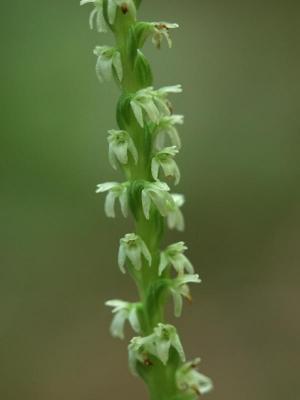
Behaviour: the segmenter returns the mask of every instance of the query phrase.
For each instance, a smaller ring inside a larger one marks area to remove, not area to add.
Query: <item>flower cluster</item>
[[[145,337],[134,337],[131,341],[129,347],[129,363],[131,371],[136,372],[136,363],[139,362],[143,364],[149,361],[149,357],[154,356],[165,365],[166,365],[169,359],[169,353],[172,346],[175,349],[183,363],[185,360],[185,356],[183,348],[175,327],[171,325],[167,325],[160,323],[154,329],[153,334]]]
[[[121,183],[113,181],[97,185],[96,193],[106,193],[104,206],[105,214],[114,219],[117,202],[124,217],[128,217],[130,209],[134,217],[135,231],[124,235],[120,240],[118,254],[118,264],[122,273],[129,272],[137,284],[141,301],[132,303],[118,299],[107,301],[106,305],[112,308],[113,317],[110,329],[112,336],[123,339],[126,322],[137,335],[131,340],[128,348],[130,369],[136,374],[140,374],[140,367],[144,368],[142,376],[149,386],[151,392],[153,385],[161,385],[162,398],[168,398],[167,390],[171,385],[177,391],[172,398],[189,398],[207,393],[212,387],[211,380],[197,371],[198,359],[193,362],[186,362],[184,351],[179,336],[175,327],[164,322],[163,311],[168,298],[173,299],[175,316],[179,317],[182,312],[184,298],[191,301],[190,284],[202,282],[194,268],[185,254],[187,247],[182,241],[169,245],[162,252],[160,248],[161,238],[165,226],[183,232],[185,225],[182,209],[186,198],[181,194],[171,192],[170,183],[179,184],[181,176],[179,168],[175,159],[181,148],[181,141],[177,127],[185,122],[182,115],[174,114],[168,95],[182,93],[182,86],[178,85],[154,88],[150,65],[141,51],[148,37],[157,48],[161,47],[163,39],[171,49],[170,31],[178,27],[176,23],[158,22],[136,22],[137,10],[142,0],[81,0],[81,6],[90,3],[94,6],[89,19],[91,30],[95,25],[99,32],[106,32],[109,28],[116,36],[116,46],[97,45],[93,51],[97,58],[96,73],[100,83],[114,79],[121,91],[121,95],[117,110],[117,120],[119,128],[108,131],[108,156],[111,168],[125,172],[126,181]],[[165,379],[158,375],[165,369]],[[147,374],[151,374],[151,378],[147,379]]]

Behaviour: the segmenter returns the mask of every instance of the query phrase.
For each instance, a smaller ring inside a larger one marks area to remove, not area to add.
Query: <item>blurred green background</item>
[[[189,358],[201,354],[203,371],[214,378],[216,389],[208,398],[215,400],[295,400],[299,398],[299,335],[300,187],[300,100],[299,1],[144,0],[140,14],[144,19],[177,21],[182,29],[174,33],[174,49],[158,51],[148,46],[146,52],[152,61],[157,86],[182,83],[185,92],[174,99],[175,111],[186,115],[186,124],[181,130],[184,146],[179,159],[183,178],[179,188],[188,198],[185,208],[187,227],[184,235],[170,233],[168,240],[185,240],[189,246],[189,254],[204,282],[193,290],[194,305],[185,307],[184,317],[177,322]],[[137,294],[129,278],[120,274],[116,264],[117,240],[131,228],[131,221],[105,219],[103,211],[103,198],[95,196],[94,190],[97,183],[120,178],[107,164],[106,130],[116,127],[114,116],[118,92],[112,84],[99,85],[94,73],[95,58],[92,54],[93,45],[112,42],[110,36],[100,36],[88,29],[88,7],[79,9],[78,1],[17,0],[1,3],[1,70],[0,247],[0,398],[4,400],[52,400],[147,399],[143,383],[131,377],[127,369],[126,344],[112,339],[109,334],[110,312],[102,305],[106,299],[118,297],[134,300]]]

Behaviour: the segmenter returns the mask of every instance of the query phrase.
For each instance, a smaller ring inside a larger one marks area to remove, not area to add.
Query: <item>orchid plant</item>
[[[116,214],[115,207],[117,202],[124,217],[132,213],[134,221],[134,232],[126,234],[119,242],[118,264],[122,273],[129,273],[137,285],[139,300],[133,304],[119,299],[107,301],[106,305],[112,308],[113,317],[111,332],[114,337],[125,339],[124,328],[127,321],[136,336],[131,339],[128,348],[130,369],[134,375],[140,376],[148,386],[151,400],[192,400],[212,390],[212,381],[197,370],[199,359],[188,362],[178,333],[175,327],[166,322],[164,309],[169,297],[173,299],[175,316],[180,317],[183,306],[183,298],[191,299],[189,284],[202,282],[184,252],[188,249],[183,241],[172,244],[161,250],[161,242],[166,226],[180,231],[184,230],[184,219],[181,209],[185,200],[183,195],[171,192],[170,186],[162,179],[169,179],[177,185],[180,180],[180,171],[175,159],[182,145],[177,127],[183,123],[183,116],[173,114],[169,96],[183,91],[180,85],[168,86],[155,89],[150,65],[142,51],[145,42],[150,39],[156,48],[161,48],[163,40],[171,48],[171,30],[178,28],[177,23],[137,21],[137,11],[142,0],[81,0],[81,6],[89,3],[92,8],[89,21],[91,29],[96,28],[98,32],[112,31],[116,41],[115,46],[98,46],[93,50],[96,57],[96,73],[100,82],[114,80],[120,89],[121,94],[117,106],[117,128],[108,132],[108,157],[112,168],[121,170],[126,177],[123,183],[113,182],[102,183],[97,186],[97,193],[106,193],[104,210],[107,216],[113,219]]]

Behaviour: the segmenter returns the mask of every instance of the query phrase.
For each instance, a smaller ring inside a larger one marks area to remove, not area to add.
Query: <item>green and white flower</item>
[[[110,329],[112,336],[117,337],[124,340],[124,325],[127,320],[132,328],[136,333],[140,333],[141,330],[137,310],[141,303],[131,303],[120,300],[111,300],[104,303],[108,306],[113,308],[112,312],[114,315]]]
[[[181,93],[182,89],[181,85],[175,85],[166,87],[156,90],[152,87],[147,88],[139,90],[133,97],[130,103],[133,112],[140,126],[144,128],[144,124],[147,119],[156,124],[158,124],[161,118],[164,116],[170,115],[170,105],[167,98],[169,94],[176,93]]]
[[[90,28],[93,29],[94,25],[94,20],[96,17],[96,26],[98,31],[103,33],[107,32],[107,25],[104,16],[104,0],[81,0],[79,5],[84,5],[89,3],[94,4],[94,8],[91,13],[89,20]],[[135,20],[136,16],[136,8],[133,0],[107,0],[107,13],[109,22],[112,26],[114,24],[117,12],[118,7],[120,7],[123,13],[129,13]]]
[[[190,302],[192,300],[189,288],[188,283],[200,283],[201,281],[198,274],[189,274],[185,275],[179,276],[173,280],[171,285],[170,286],[170,290],[173,296],[174,304],[174,314],[176,317],[180,317],[182,312],[183,302],[183,297],[187,298]]]
[[[169,353],[172,346],[178,353],[183,363],[185,360],[185,356],[183,348],[175,327],[170,325],[159,323],[150,336],[144,337],[136,337],[132,339],[128,348],[129,350],[129,366],[134,374],[136,370],[136,362],[147,363],[149,356],[153,356],[157,358],[165,365],[166,365],[169,359]]]
[[[122,183],[122,184],[115,182],[108,182],[106,183],[98,184],[97,187],[96,193],[101,193],[108,192],[106,197],[104,209],[107,216],[111,218],[115,218],[115,202],[117,198],[120,204],[121,210],[124,217],[128,217],[128,182]]]
[[[183,205],[185,203],[185,199],[183,195],[181,194],[172,194],[171,196],[173,201],[169,203],[169,210],[167,214],[167,222],[169,229],[176,229],[179,231],[183,231],[185,227],[184,218],[182,213],[180,209]]]
[[[159,49],[164,38],[165,38],[170,49],[172,46],[172,41],[170,37],[169,32],[170,29],[174,29],[179,27],[179,25],[175,23],[159,22],[156,22],[152,23],[153,28],[153,32],[152,43]]]
[[[168,115],[162,117],[159,122],[155,130],[154,134],[156,135],[155,142],[155,147],[160,150],[165,147],[166,141],[167,136],[172,146],[176,146],[179,150],[181,147],[181,142],[179,134],[176,128],[176,125],[182,125],[184,122],[184,117],[181,115]]]
[[[178,152],[176,146],[170,146],[172,147],[167,147],[156,153],[152,160],[151,167],[152,175],[155,180],[158,180],[159,173],[159,169],[162,169],[166,177],[175,177],[175,184],[178,184],[180,180],[180,172],[178,167],[174,159],[174,158]]]
[[[96,73],[98,78],[101,83],[105,81],[110,81],[113,76],[113,70],[121,83],[123,79],[123,70],[121,56],[120,52],[116,48],[108,46],[97,46],[94,50],[94,54],[98,57],[96,65]]]
[[[159,182],[147,182],[144,187],[142,191],[142,205],[144,214],[147,220],[150,218],[150,214],[151,204],[155,204],[154,205],[162,216],[165,217],[167,216],[170,209],[170,207],[175,207],[174,201],[171,195],[168,193],[170,189],[166,183],[158,181]]]
[[[183,253],[188,249],[186,245],[181,241],[168,246],[163,252],[161,252],[159,268],[159,275],[161,275],[166,268],[172,265],[176,271],[180,275],[184,275],[185,271],[189,274],[194,274],[194,267],[188,259]]]
[[[89,21],[90,28],[93,29],[94,27],[94,19],[96,19],[96,25],[98,32],[103,32],[103,33],[107,32],[107,27],[103,13],[103,0],[81,0],[79,5],[84,5],[89,3],[94,4],[94,8],[90,14]]]
[[[125,235],[120,241],[119,251],[118,256],[118,263],[121,271],[125,274],[125,268],[124,268],[127,258],[136,270],[141,270],[143,263],[143,257],[150,267],[152,263],[152,258],[148,248],[145,243],[141,238],[141,237],[133,233]]]
[[[200,363],[200,358],[198,358],[193,361],[185,363],[184,365],[180,367],[176,373],[176,381],[178,389],[188,394],[205,395],[213,389],[213,384],[211,379],[197,371],[197,368]]]
[[[128,132],[121,130],[110,130],[108,135],[109,151],[109,159],[111,166],[115,169],[117,169],[118,163],[125,165],[127,165],[128,161],[128,154],[130,153],[136,165],[137,164],[138,158],[138,153],[135,145],[133,141]]]

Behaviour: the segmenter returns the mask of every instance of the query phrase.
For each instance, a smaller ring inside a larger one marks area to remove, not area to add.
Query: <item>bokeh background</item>
[[[176,321],[189,357],[202,355],[202,369],[215,380],[215,391],[208,398],[212,400],[295,400],[299,398],[299,335],[300,187],[300,100],[299,1],[169,0],[144,0],[140,14],[144,19],[176,21],[182,26],[174,35],[174,49],[157,51],[148,46],[146,52],[152,61],[157,85],[183,83],[184,93],[174,99],[175,111],[186,115],[186,124],[181,130],[184,146],[179,158],[183,179],[179,189],[187,195],[185,210],[187,229],[183,236],[170,232],[168,241],[185,239],[189,246],[189,255],[203,279],[203,284],[194,290],[194,305],[185,307],[184,317]],[[99,85],[94,73],[93,45],[113,42],[110,36],[100,36],[88,29],[88,7],[80,9],[76,0],[16,0],[1,2],[1,58],[0,237],[0,398],[4,400],[52,400],[147,399],[145,388],[139,380],[131,377],[127,369],[126,344],[112,339],[108,331],[111,315],[103,304],[106,299],[118,297],[134,300],[137,294],[129,278],[120,274],[116,264],[118,238],[131,229],[131,221],[105,219],[103,211],[103,198],[95,196],[96,183],[121,178],[109,168],[107,160],[106,130],[115,127],[114,111],[118,93],[112,84]]]

